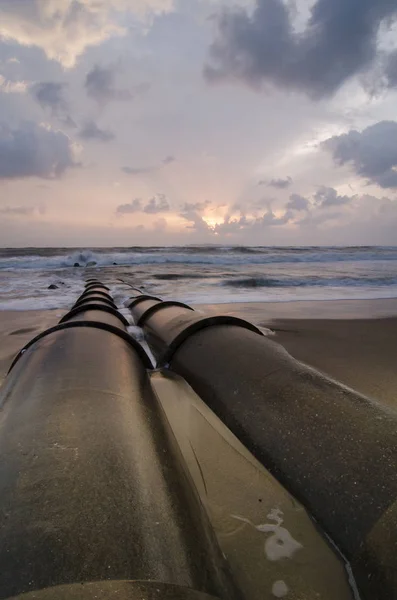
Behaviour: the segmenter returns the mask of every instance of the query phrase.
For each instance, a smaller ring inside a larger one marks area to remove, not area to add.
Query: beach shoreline
[[[269,323],[281,319],[371,319],[397,317],[397,298],[377,298],[375,299],[338,299],[302,301],[300,300],[272,302],[274,301],[246,302],[211,303],[203,304],[199,303],[191,305],[198,310],[215,314],[228,314],[251,320],[254,324],[259,325],[263,322]]]
[[[196,305],[196,309],[207,314],[225,314],[245,319],[260,327],[271,336],[273,341],[282,345],[292,356],[355,390],[397,410],[397,371],[395,367],[395,357],[397,353],[397,299],[365,300],[270,302],[237,303]],[[56,324],[66,311],[62,309],[50,310],[18,311],[0,311],[0,382],[3,380],[14,357],[22,347],[41,331]]]

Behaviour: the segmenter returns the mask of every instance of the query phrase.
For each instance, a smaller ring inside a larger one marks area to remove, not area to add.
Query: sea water
[[[129,295],[119,280],[126,280],[146,293],[158,295],[165,299],[173,299],[190,303],[275,302],[308,300],[397,298],[397,247],[261,247],[189,246],[185,247],[150,247],[77,249],[63,248],[34,248],[0,249],[0,309],[16,310],[62,308],[69,308],[81,292],[85,277],[94,275],[109,285],[119,304]],[[56,289],[48,289],[51,284],[57,285]]]

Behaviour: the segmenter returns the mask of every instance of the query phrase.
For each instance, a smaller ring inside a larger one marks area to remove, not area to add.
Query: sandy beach
[[[246,319],[261,327],[271,330],[272,339],[286,348],[291,355],[350,387],[397,410],[397,371],[395,367],[395,359],[397,352],[397,299],[380,300],[266,303],[247,303],[200,305],[197,309],[214,314],[230,314]],[[15,355],[26,343],[41,331],[56,324],[64,311],[58,310],[36,311],[0,311],[0,381],[4,378]]]

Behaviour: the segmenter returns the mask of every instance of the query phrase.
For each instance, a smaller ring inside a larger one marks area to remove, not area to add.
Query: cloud
[[[161,164],[155,165],[149,165],[138,167],[123,166],[121,169],[124,173],[131,175],[138,175],[150,173],[158,171],[163,167],[171,164],[176,161],[176,158],[172,156],[167,156],[162,160]]]
[[[203,71],[208,81],[237,80],[257,89],[265,85],[269,85],[301,91],[316,99],[332,94],[347,80],[370,67],[377,53],[377,36],[381,25],[393,19],[397,13],[397,2],[390,0],[315,0],[311,10],[309,21],[304,31],[295,31],[289,4],[280,0],[257,0],[254,9],[251,13],[241,8],[223,9],[217,16],[217,36],[210,49],[209,61]]]
[[[289,187],[292,183],[292,179],[289,176],[285,178],[271,179],[270,181],[262,180],[258,182],[258,185],[265,185],[279,189],[285,189]]]
[[[179,216],[184,219],[190,224],[186,226],[189,229],[193,229],[198,232],[213,232],[214,230],[202,217],[199,212],[205,207],[206,203],[185,203]]]
[[[129,13],[147,25],[153,15],[172,10],[172,0],[104,0],[0,0],[0,39],[11,40],[25,46],[37,46],[45,52],[48,59],[57,60],[65,69],[74,67],[78,58],[91,46],[96,46],[114,36],[122,36],[128,34],[128,28],[121,25],[123,13]]]
[[[315,211],[307,214],[304,219],[303,219],[298,222],[299,226],[305,227],[309,226],[313,227],[317,227],[322,225],[330,221],[336,221],[340,220],[342,215],[340,211]]]
[[[23,81],[12,81],[7,79],[2,75],[0,73],[0,92],[8,94],[13,93],[22,94],[26,93],[29,86],[29,82]]]
[[[133,213],[142,212],[142,203],[141,199],[137,198],[128,203],[117,206],[116,211],[117,213],[122,214],[129,214]]]
[[[168,200],[164,194],[159,194],[154,197],[149,200],[149,201],[143,209],[143,212],[150,214],[156,214],[164,212],[168,212],[170,210],[170,206]]]
[[[132,99],[132,95],[130,91],[125,89],[116,89],[115,82],[117,71],[117,67],[113,66],[103,67],[96,65],[86,76],[85,83],[84,85],[88,96],[100,103],[106,103],[112,100],[127,101]]]
[[[294,219],[294,214],[291,210],[287,210],[285,213],[278,217],[274,214],[272,210],[268,210],[261,218],[255,220],[255,224],[259,224],[267,226],[278,226],[283,225],[288,223]]]
[[[96,65],[86,75],[84,86],[88,96],[100,104],[105,104],[111,101],[130,101],[135,97],[146,92],[150,88],[150,84],[146,82],[139,83],[133,86],[129,89],[124,89],[116,87],[116,78],[120,68],[116,65],[109,65],[107,67]]]
[[[307,210],[310,204],[308,200],[304,197],[298,194],[294,194],[296,193],[290,195],[290,197],[289,201],[286,206],[286,209],[298,211],[303,211]]]
[[[355,199],[355,196],[343,196],[339,195],[335,189],[330,187],[322,186],[314,195],[315,205],[321,208],[325,208],[345,205],[351,203],[351,201]]]
[[[116,208],[116,213],[121,214],[143,213],[152,214],[157,214],[170,211],[170,206],[169,202],[167,198],[164,194],[157,194],[156,196],[151,198],[145,205],[140,198],[137,198],[128,203],[120,205]]]
[[[211,230],[218,235],[226,235],[241,234],[245,232],[257,232],[270,227],[276,227],[286,225],[294,220],[294,213],[290,210],[286,210],[285,212],[278,216],[269,208],[262,216],[249,218],[245,215],[241,215],[238,219],[231,219],[229,215],[225,216],[223,223],[216,224]]]
[[[49,178],[57,178],[70,168],[77,166],[75,160],[73,144],[67,135],[60,131],[41,125],[25,122],[16,129],[12,129],[5,125],[0,126],[0,179],[11,179],[32,177]]]
[[[75,128],[78,127],[69,113],[69,104],[65,96],[65,91],[68,84],[61,82],[46,81],[48,82],[39,82],[33,85],[31,89],[31,93],[43,110],[47,109],[62,123],[68,127]]]
[[[206,208],[212,203],[208,200],[205,200],[207,201],[192,203],[185,203],[181,208],[182,212],[186,212],[190,211],[201,212]]]
[[[159,167],[155,166],[134,167],[125,166],[120,169],[125,173],[131,175],[138,175],[152,172],[157,170],[158,168]]]
[[[4,215],[15,216],[26,216],[31,215],[35,212],[35,207],[19,206],[12,207],[8,206],[1,208],[0,209],[0,214]]]
[[[54,114],[58,114],[66,112],[68,109],[68,104],[64,96],[64,91],[67,86],[67,83],[55,82],[38,82],[32,88],[32,93],[34,97],[43,109],[49,108]]]
[[[385,73],[387,80],[388,87],[392,88],[397,86],[397,49],[388,56],[386,64]]]
[[[357,175],[364,177],[383,188],[397,188],[397,121],[382,121],[368,127],[361,132],[352,130],[346,134],[331,137],[322,144],[323,148],[330,151],[336,164],[341,165],[350,164]]]
[[[96,140],[102,142],[108,142],[114,139],[115,135],[111,131],[100,129],[94,121],[90,120],[85,123],[81,129],[78,134],[81,139],[88,140]]]
[[[253,220],[249,221],[245,215],[241,215],[239,219],[232,219],[228,216],[224,219],[223,223],[218,223],[214,226],[213,230],[216,234],[221,235],[229,235],[238,233],[244,231],[248,227],[252,226]]]

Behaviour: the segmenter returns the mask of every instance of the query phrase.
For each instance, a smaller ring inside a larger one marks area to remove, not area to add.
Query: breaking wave
[[[303,287],[341,287],[380,286],[384,286],[397,285],[397,277],[392,276],[376,277],[318,277],[320,276],[313,277],[307,276],[303,278],[286,277],[282,279],[261,277],[235,278],[223,280],[220,285],[227,287],[247,289],[256,288],[280,288]]]

